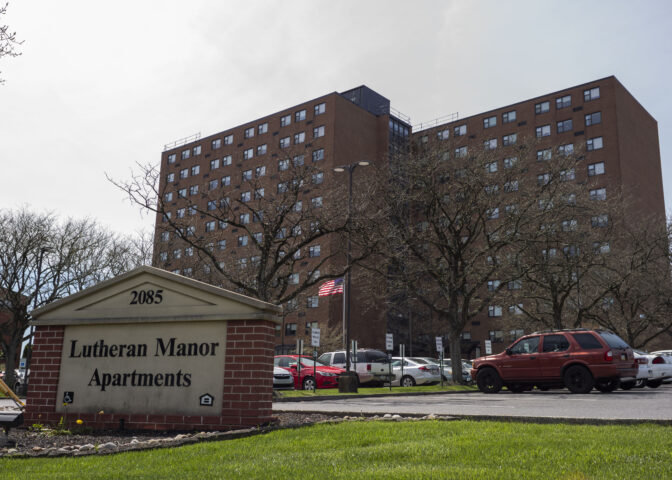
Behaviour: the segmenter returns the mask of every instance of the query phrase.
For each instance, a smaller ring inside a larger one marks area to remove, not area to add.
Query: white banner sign
[[[320,329],[318,328],[313,327],[312,329],[311,327],[311,346],[314,347],[319,347],[320,345]]]

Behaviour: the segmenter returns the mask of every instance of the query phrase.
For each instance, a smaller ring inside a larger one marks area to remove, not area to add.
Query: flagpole
[[[343,347],[346,351],[347,353],[346,334],[346,314],[345,291],[345,283],[343,280],[343,291],[342,296],[343,300],[342,305],[342,327]]]

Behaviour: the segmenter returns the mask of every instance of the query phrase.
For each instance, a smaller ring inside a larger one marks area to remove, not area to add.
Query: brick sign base
[[[26,406],[25,424],[57,425],[63,417],[64,426],[71,427],[77,426],[77,420],[83,420],[82,426],[100,430],[114,430],[122,428],[132,430],[222,430],[268,424],[272,418],[272,369],[275,326],[273,322],[265,320],[232,320],[227,322],[227,327],[222,408],[218,415],[208,416],[116,414],[98,413],[78,413],[74,408],[63,413],[55,412],[58,404],[57,391],[62,354],[65,326],[36,326]]]

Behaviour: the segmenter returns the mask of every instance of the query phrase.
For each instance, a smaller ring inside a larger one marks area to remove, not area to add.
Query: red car
[[[328,366],[322,364],[307,356],[300,356],[300,369],[299,366],[299,355],[279,355],[274,357],[274,365],[280,367],[287,369],[294,376],[294,385],[296,389],[312,390],[315,386],[318,388],[334,388],[338,386],[338,378],[345,370],[341,368]]]
[[[521,392],[536,387],[543,390],[551,388],[567,388],[573,393],[589,393],[594,387],[602,392],[610,392],[617,388],[620,382],[627,382],[635,380],[637,372],[637,365],[631,348],[618,335],[605,330],[574,329],[539,332],[522,337],[502,353],[479,358],[473,361],[472,377],[476,379],[479,390],[485,393],[496,393],[504,386],[513,392]]]

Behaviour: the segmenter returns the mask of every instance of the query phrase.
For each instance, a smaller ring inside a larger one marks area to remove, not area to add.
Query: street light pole
[[[349,175],[348,184],[348,211],[347,224],[348,230],[347,253],[347,277],[345,293],[347,296],[345,304],[346,329],[345,333],[346,365],[346,371],[339,379],[339,392],[357,392],[357,376],[356,372],[351,372],[350,324],[351,310],[351,237],[350,233],[352,209],[353,209],[353,173],[358,166],[368,166],[370,163],[366,161],[360,161],[348,165],[336,167],[332,170],[339,173],[347,171]],[[342,383],[340,378],[344,379]]]

